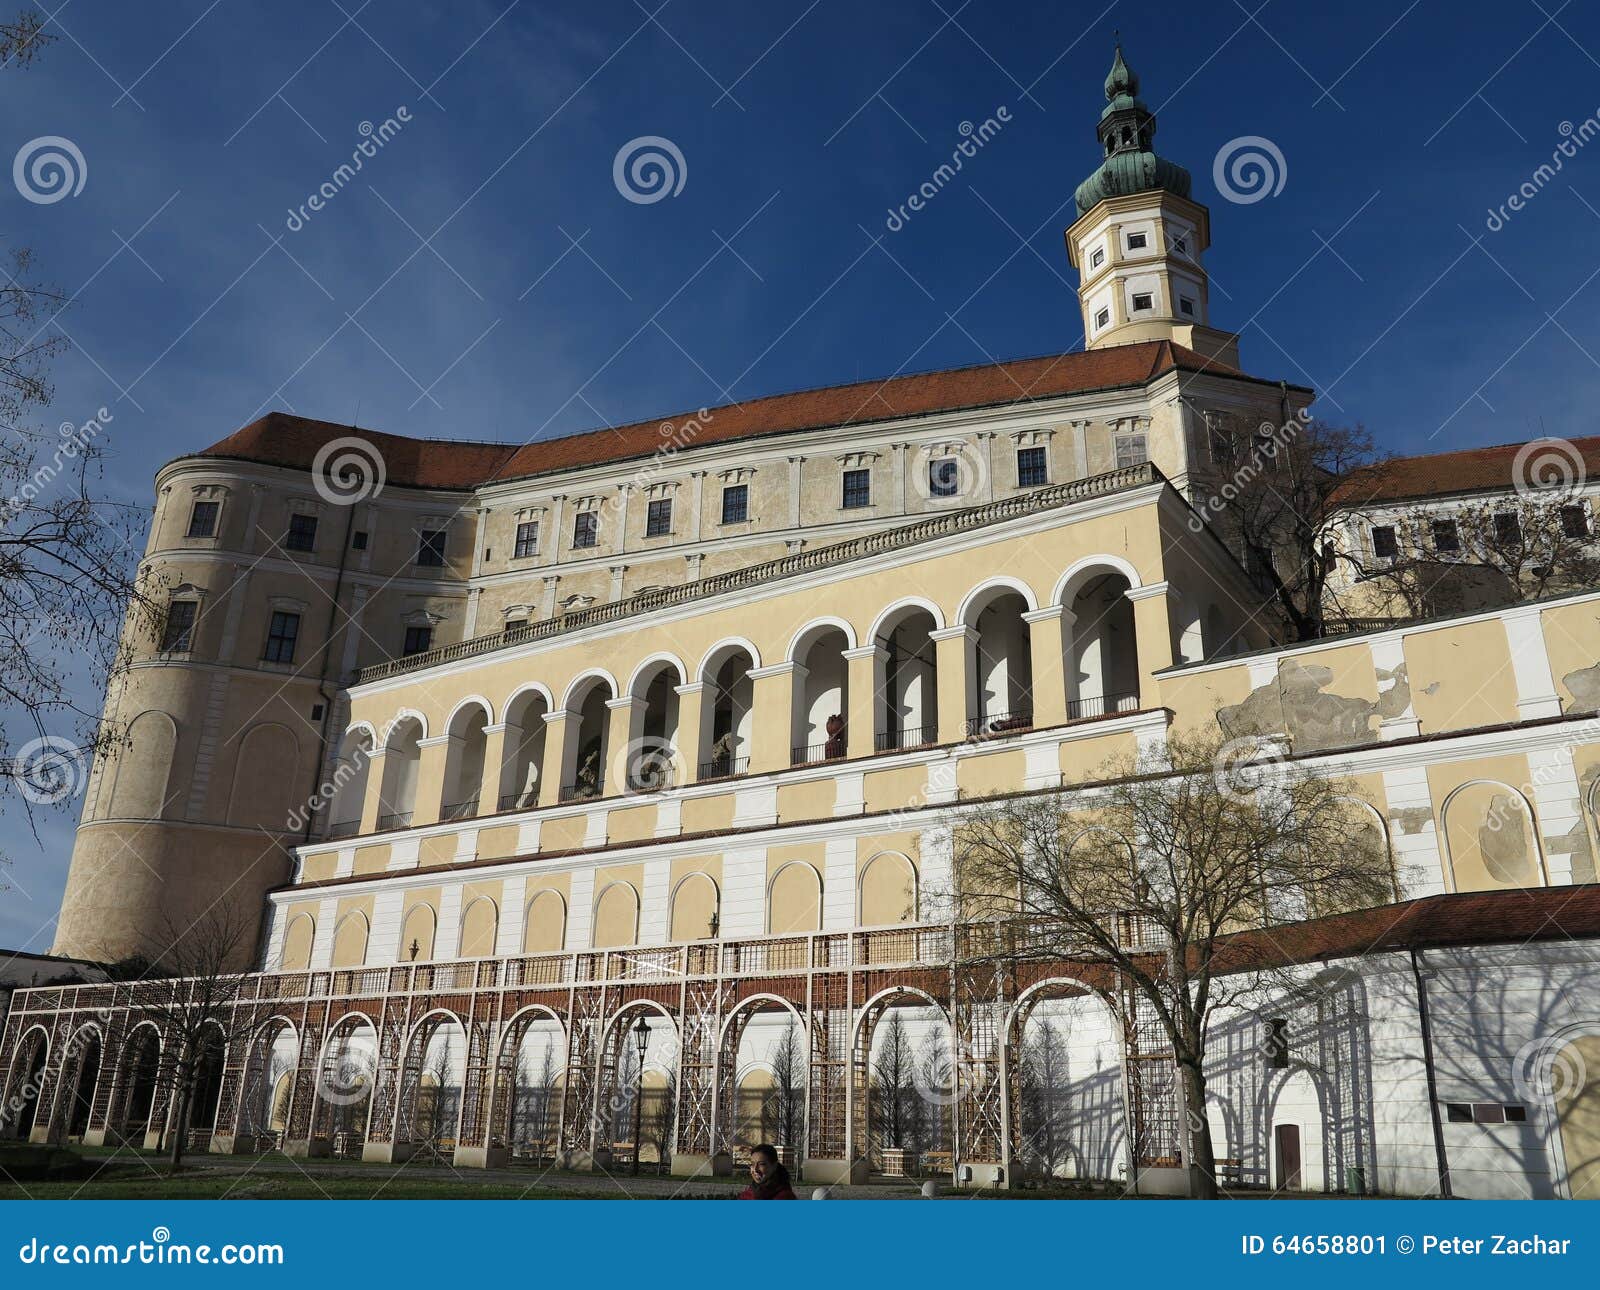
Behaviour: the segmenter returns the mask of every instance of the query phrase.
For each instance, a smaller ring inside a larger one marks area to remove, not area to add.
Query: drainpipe
[[[1435,1147],[1440,1198],[1452,1199],[1452,1193],[1447,1154],[1440,1116],[1427,990],[1418,952],[1414,948],[1409,951],[1417,993],[1417,1010],[1419,1019],[1430,1111]]]

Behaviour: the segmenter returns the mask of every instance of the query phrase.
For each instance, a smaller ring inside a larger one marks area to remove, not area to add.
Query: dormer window
[[[1129,250],[1145,249],[1147,246],[1147,235],[1142,232],[1137,233],[1130,233],[1127,237],[1127,246]]]

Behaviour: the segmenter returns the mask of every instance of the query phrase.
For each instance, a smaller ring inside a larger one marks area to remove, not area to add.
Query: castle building
[[[260,914],[242,1036],[219,1053],[190,1129],[213,1148],[405,1159],[423,1143],[475,1165],[532,1155],[602,1166],[617,1157],[629,1078],[649,1097],[652,1151],[684,1173],[717,1168],[753,1140],[778,1139],[810,1178],[832,1181],[905,1168],[906,1144],[887,1140],[871,1081],[887,1035],[927,1053],[919,1156],[964,1185],[1008,1185],[1032,1173],[1164,1188],[1182,1155],[1170,1080],[1112,982],[1082,971],[974,975],[953,967],[949,857],[963,806],[988,797],[1087,784],[1119,755],[1159,760],[1171,735],[1223,729],[1355,782],[1392,872],[1394,905],[1307,925],[1298,959],[1324,1003],[1281,1002],[1293,1061],[1263,1065],[1254,1013],[1231,1015],[1208,1109],[1228,1177],[1243,1184],[1410,1193],[1581,1195],[1600,1192],[1600,1086],[1550,1089],[1550,1063],[1600,1055],[1595,976],[1600,591],[1588,590],[1284,646],[1261,590],[1203,518],[1224,468],[1209,430],[1220,420],[1285,426],[1304,416],[1314,392],[1243,371],[1236,337],[1210,326],[1208,217],[1182,168],[1154,153],[1155,122],[1119,49],[1105,88],[1100,167],[1077,189],[1078,219],[1066,232],[1088,344],[1079,352],[792,393],[520,446],[411,439],[275,413],[159,470],[145,566],[169,597],[166,621],[105,698],[128,738],[92,769],[54,952],[106,960],[150,954],[163,930],[228,904]],[[129,983],[19,991],[0,1048],[5,1094],[37,1088],[14,1133],[156,1143],[171,1125],[160,1034]],[[1044,1032],[1066,1046],[1071,1079],[1044,1099],[1018,1100],[1017,1065]],[[1445,456],[1424,471],[1435,488],[1511,486],[1510,473]],[[1356,507],[1348,540],[1370,541],[1374,519]]]

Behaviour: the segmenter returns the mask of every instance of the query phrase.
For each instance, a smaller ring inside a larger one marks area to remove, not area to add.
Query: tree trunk
[[[1206,1079],[1202,1069],[1197,1062],[1179,1062],[1180,1076],[1182,1080],[1189,1146],[1187,1163],[1190,1167],[1195,1199],[1218,1199],[1215,1158],[1208,1115],[1206,1111]]]
[[[178,1110],[175,1121],[169,1156],[169,1176],[176,1174],[179,1170],[186,1141],[192,1094],[190,1080],[180,1078]]]

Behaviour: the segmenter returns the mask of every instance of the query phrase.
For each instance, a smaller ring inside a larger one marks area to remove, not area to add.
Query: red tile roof
[[[368,441],[382,454],[389,481],[401,486],[464,490],[497,479],[509,479],[648,456],[670,440],[681,449],[813,429],[859,424],[953,410],[1020,403],[1073,393],[1138,386],[1174,369],[1243,378],[1245,374],[1171,342],[1158,341],[863,382],[755,399],[709,410],[704,417],[695,412],[520,445],[473,443],[408,438],[275,412],[247,425],[199,454],[308,469],[318,449],[333,439],[350,435]]]
[[[1337,491],[1334,498],[1340,504],[1353,506],[1442,495],[1511,489],[1515,482],[1517,454],[1527,445],[1521,442],[1439,454],[1391,459],[1361,472]],[[1539,472],[1540,463],[1547,461],[1558,470],[1564,466],[1569,476],[1580,468],[1583,478],[1600,478],[1600,436],[1564,440],[1532,441],[1550,446],[1531,450],[1527,465],[1522,472],[1527,483],[1555,482]]]

